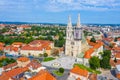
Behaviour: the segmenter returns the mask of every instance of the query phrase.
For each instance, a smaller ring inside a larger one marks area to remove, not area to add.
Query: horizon
[[[72,23],[76,23],[77,21],[77,16],[79,12],[81,16],[81,23],[86,24],[120,24],[120,5],[120,1],[116,0],[108,0],[104,1],[98,0],[94,0],[90,1],[86,0],[50,0],[46,1],[42,0],[28,0],[30,1],[20,0],[17,1],[13,0],[1,0],[0,3],[0,13],[1,13],[0,17],[0,21],[5,22],[21,22],[38,23],[58,23],[67,24],[68,20],[68,15],[71,15]]]
[[[14,21],[0,21],[0,24],[13,24],[17,23],[24,24],[60,24],[67,25],[67,23],[58,23],[46,22],[24,22],[20,21],[22,22]],[[105,23],[107,24],[99,23],[80,23],[83,25],[120,25],[120,23],[118,24],[109,24]],[[78,23],[72,23],[72,25],[76,25]]]

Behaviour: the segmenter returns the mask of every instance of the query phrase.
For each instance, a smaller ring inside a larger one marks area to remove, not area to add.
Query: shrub
[[[45,56],[43,57],[48,57],[48,54],[46,53],[42,54]]]
[[[64,73],[64,68],[59,68],[59,72],[61,73]]]

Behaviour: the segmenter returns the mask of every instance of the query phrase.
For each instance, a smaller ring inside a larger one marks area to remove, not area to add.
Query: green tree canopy
[[[96,69],[100,67],[100,59],[98,57],[94,56],[91,58],[90,58],[89,62],[90,66],[92,69]]]
[[[59,72],[61,73],[64,73],[64,68],[59,68]]]
[[[93,36],[90,41],[91,42],[97,43],[96,42],[96,40]]]

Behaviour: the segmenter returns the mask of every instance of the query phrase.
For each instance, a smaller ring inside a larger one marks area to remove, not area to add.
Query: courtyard
[[[40,63],[44,66],[53,67],[54,68],[58,68],[63,67],[65,69],[69,69],[73,68],[73,64],[74,64],[76,59],[72,57],[68,56],[63,56],[65,57],[61,57],[51,61],[45,62]]]

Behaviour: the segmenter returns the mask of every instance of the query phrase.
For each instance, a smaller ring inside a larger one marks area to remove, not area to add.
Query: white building
[[[77,26],[73,27],[75,28],[72,27],[71,19],[70,15],[69,18],[66,32],[66,37],[65,50],[65,54],[70,56],[77,57],[78,55],[82,55],[83,50],[84,46],[88,45],[87,44],[86,41],[87,40],[83,38],[82,28],[80,22],[80,13],[78,16]],[[87,48],[88,47],[84,48],[87,49]]]

